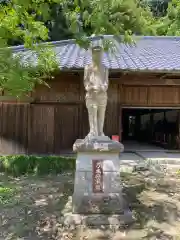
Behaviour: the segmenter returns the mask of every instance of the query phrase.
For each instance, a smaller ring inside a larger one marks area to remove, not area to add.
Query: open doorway
[[[178,109],[144,108],[123,108],[122,113],[122,142],[135,142],[151,144],[165,148],[172,149],[180,149],[180,137],[179,139],[180,132],[179,127],[180,129],[180,115]]]

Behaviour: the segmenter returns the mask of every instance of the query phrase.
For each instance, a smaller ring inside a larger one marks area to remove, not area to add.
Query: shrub
[[[13,174],[11,175],[17,176],[29,174],[43,175],[46,174],[56,174],[68,171],[74,171],[75,167],[75,158],[70,157],[54,156],[36,156],[17,155],[13,156],[1,156],[0,159],[0,172],[4,172],[8,174]]]

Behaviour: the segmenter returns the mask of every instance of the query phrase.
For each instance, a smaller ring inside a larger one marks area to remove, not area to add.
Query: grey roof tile
[[[109,52],[103,54],[103,63],[108,69],[137,70],[164,71],[180,71],[180,37],[164,37],[144,36],[142,37],[137,37],[135,40],[135,44],[129,44],[121,43],[115,39],[113,44],[116,46],[116,50],[113,54]],[[52,42],[60,68],[77,69],[81,69],[87,64],[91,62],[91,55],[89,50],[82,49],[76,44],[74,40],[66,40],[64,41]],[[35,64],[36,60],[34,55],[32,58],[32,53],[30,50],[26,50],[23,46],[17,46],[12,48],[15,54],[23,52],[24,57],[23,61],[29,61],[28,58],[30,58]],[[92,38],[93,44],[100,44],[100,39]],[[110,39],[114,38],[111,36],[104,36],[104,38]]]

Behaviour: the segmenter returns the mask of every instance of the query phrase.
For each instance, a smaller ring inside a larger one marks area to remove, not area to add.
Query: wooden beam
[[[167,104],[163,106],[164,105],[161,105],[157,106],[159,105],[154,106],[154,105],[149,106],[145,105],[134,105],[134,106],[126,104],[127,105],[123,104],[122,107],[122,108],[127,109],[167,109],[171,110],[176,109],[180,109],[180,104],[177,105],[176,103],[176,106],[172,105],[167,105]]]
[[[148,78],[148,76],[143,78],[137,78],[137,76],[131,76],[131,78],[128,74],[128,76],[123,76],[119,78],[114,78],[109,80],[116,81],[120,84],[126,85],[141,86],[174,86],[180,86],[180,78],[178,79],[172,79],[154,78]]]
[[[180,70],[141,70],[139,69],[135,70],[137,69],[132,70],[126,69],[122,69],[118,68],[120,69],[109,69],[110,72],[114,72],[118,73],[116,72],[131,73],[163,73],[161,74],[165,73],[180,74]],[[84,68],[64,68],[60,70],[59,71],[63,72],[61,71],[66,72],[83,72],[84,70]]]
[[[159,78],[162,79],[166,78],[167,74],[164,74]]]

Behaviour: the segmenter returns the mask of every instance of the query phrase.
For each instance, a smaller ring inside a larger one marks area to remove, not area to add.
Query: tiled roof
[[[127,44],[121,43],[115,40],[114,45],[116,46],[116,50],[114,54],[110,53],[104,53],[103,59],[103,63],[107,68],[116,70],[117,69],[127,70],[158,71],[180,71],[180,37],[163,37],[145,36],[143,37],[139,37],[135,40],[135,44]],[[91,62],[91,56],[90,51],[85,51],[87,50],[81,48],[76,44],[74,40],[66,40],[64,41],[52,42],[60,68],[77,69],[81,69],[87,64]],[[12,47],[16,53],[23,51],[26,59],[31,55],[32,55],[31,51],[23,49],[23,46]],[[100,41],[96,38],[92,38],[92,42],[96,44]],[[112,38],[112,36],[103,36],[106,38]],[[35,60],[33,56],[33,63]]]

